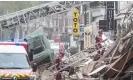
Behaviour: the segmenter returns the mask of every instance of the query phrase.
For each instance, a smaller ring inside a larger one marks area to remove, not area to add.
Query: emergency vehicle
[[[36,75],[35,73],[37,69],[36,65],[32,63],[32,66],[28,58],[27,51],[23,48],[25,47],[14,45],[0,45],[0,80],[36,80]]]
[[[28,46],[27,42],[0,42],[0,45],[19,45],[24,47],[26,51],[28,50]]]

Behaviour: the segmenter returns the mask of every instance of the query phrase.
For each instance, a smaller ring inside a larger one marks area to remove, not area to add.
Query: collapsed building
[[[62,61],[62,67],[58,70],[52,70],[57,72],[59,71],[64,72],[66,68],[68,68],[70,69],[66,72],[70,72],[72,70],[68,67],[74,67],[75,74],[71,75],[74,76],[74,75],[78,76],[74,79],[79,80],[91,80],[91,78],[101,80],[109,80],[107,79],[114,80],[132,80],[133,70],[132,72],[133,66],[133,53],[132,55],[133,49],[133,30],[132,32],[133,28],[132,13],[132,12],[127,15],[125,15],[124,20],[123,18],[122,23],[117,26],[119,28],[117,32],[117,38],[114,42],[114,43],[107,45],[106,45],[101,48],[105,48],[105,51],[103,55],[100,55],[100,59],[96,60],[94,60],[95,55],[96,55],[98,50],[89,50],[90,46],[86,52],[86,49],[84,50],[80,52],[68,57]],[[127,13],[132,10],[132,5],[127,12]],[[48,69],[53,69],[53,66],[52,66]],[[106,40],[105,40],[101,43],[106,42]],[[93,49],[94,47],[97,44],[94,44]],[[67,74],[63,74],[66,76],[67,76]],[[99,50],[101,50],[100,48]],[[70,79],[70,76],[69,77]],[[71,78],[72,80],[72,77]]]
[[[123,23],[119,24],[118,27],[119,28],[118,31],[119,32],[117,36],[117,38],[113,44],[112,43],[108,49],[107,48],[103,56],[101,56],[99,60],[96,61],[92,60],[85,63],[84,70],[84,74],[88,76],[90,76],[96,78],[100,77],[101,80],[109,80],[107,79],[116,80],[132,80],[132,74],[133,70],[132,72],[133,63],[132,65],[133,59],[133,53],[132,55],[133,47],[133,35],[132,37],[133,31],[132,32],[133,27],[132,14],[131,12],[130,14],[126,15],[125,16],[123,20],[122,19]],[[132,11],[132,5],[127,12],[128,13],[131,9]]]

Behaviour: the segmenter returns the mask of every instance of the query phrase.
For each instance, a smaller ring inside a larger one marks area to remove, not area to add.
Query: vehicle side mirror
[[[34,63],[32,65],[32,71],[35,72],[37,71],[37,65],[38,64]]]

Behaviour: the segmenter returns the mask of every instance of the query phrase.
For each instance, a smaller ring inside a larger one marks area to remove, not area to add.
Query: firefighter
[[[55,77],[56,80],[61,80],[62,78],[62,72],[56,72]]]
[[[64,51],[62,50],[60,50],[60,56],[63,57],[64,55]]]
[[[61,61],[61,56],[62,55],[58,54],[56,60],[56,65],[57,63],[56,67],[58,71],[60,69]],[[62,76],[61,74],[63,73],[60,72],[56,72],[55,76],[56,78],[56,80],[61,80]]]
[[[62,44],[60,47],[60,52],[59,52],[62,58],[64,55],[64,48]]]
[[[30,49],[29,56],[30,61],[33,61],[33,57],[34,51],[33,49]]]
[[[101,42],[103,40],[102,36],[103,32],[104,31],[100,30],[99,30],[98,34],[99,32],[99,36],[100,42]],[[105,49],[101,49],[103,50],[100,52],[100,53],[102,56],[105,51]],[[100,43],[99,46],[101,48],[102,48],[102,44]]]
[[[26,42],[27,44],[28,40],[25,38],[24,37],[24,42]],[[26,49],[29,54],[28,47],[29,47],[29,43],[27,46],[27,49]]]
[[[98,32],[98,36],[95,38],[96,42],[96,50],[99,50],[98,53],[99,54],[101,54],[100,50],[98,49],[102,48],[102,46],[100,42],[102,41],[102,30],[99,30]]]
[[[99,30],[98,32],[98,36],[95,38],[96,42],[96,50],[99,50],[98,53],[99,54],[95,56],[97,57],[94,58],[98,58],[96,60],[101,57],[99,56],[98,55],[103,55],[103,54],[105,50],[103,48],[102,51],[98,49],[101,49],[102,48],[102,44],[100,43],[103,39],[102,38],[102,30]]]
[[[60,68],[61,60],[61,56],[62,55],[58,54],[56,60],[56,65],[57,63],[56,67],[58,71]]]

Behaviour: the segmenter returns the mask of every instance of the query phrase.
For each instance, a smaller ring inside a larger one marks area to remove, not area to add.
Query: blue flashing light
[[[16,47],[17,46],[21,45],[19,43],[15,43]]]

